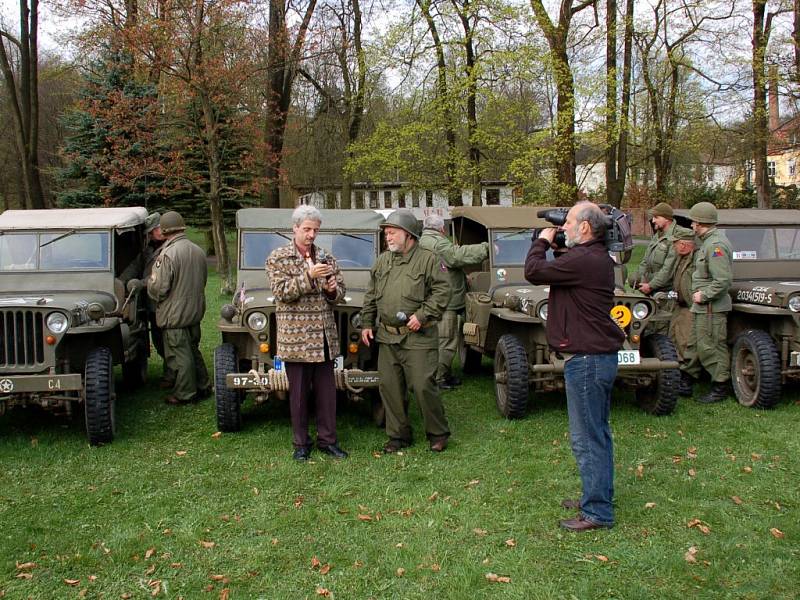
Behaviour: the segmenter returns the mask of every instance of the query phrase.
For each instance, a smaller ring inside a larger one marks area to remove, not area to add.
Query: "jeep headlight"
[[[353,314],[350,318],[350,322],[351,326],[355,329],[361,329],[362,325],[362,319],[361,314],[362,313],[358,312]]]
[[[53,333],[58,335],[64,333],[67,329],[69,324],[66,316],[60,312],[52,312],[47,316],[46,323],[48,329]]]
[[[639,302],[634,305],[632,311],[633,315],[637,320],[641,320],[645,319],[648,315],[650,311],[649,305],[643,302]]]
[[[267,318],[265,314],[257,311],[250,314],[247,319],[247,323],[248,327],[255,331],[262,331],[267,325]]]
[[[800,294],[790,296],[788,303],[788,307],[791,311],[796,312],[800,312]]]
[[[548,317],[548,304],[549,303],[545,302],[539,306],[537,313],[538,316],[541,320],[546,321]]]

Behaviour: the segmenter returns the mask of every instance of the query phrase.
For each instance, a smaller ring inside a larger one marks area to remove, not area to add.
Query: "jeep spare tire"
[[[90,444],[95,446],[110,443],[113,439],[115,432],[115,399],[113,375],[113,364],[111,351],[106,347],[93,348],[88,354],[85,365],[84,387],[85,391],[85,417],[87,436]]]
[[[527,411],[529,385],[527,356],[525,348],[516,336],[507,333],[499,339],[495,351],[494,368],[496,404],[501,415],[508,419],[516,419],[524,417]]]

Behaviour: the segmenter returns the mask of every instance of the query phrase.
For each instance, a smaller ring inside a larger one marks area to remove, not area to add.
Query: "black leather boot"
[[[682,371],[680,373],[680,381],[678,391],[679,396],[684,397],[691,397],[693,394],[693,390],[694,378],[686,372]]]
[[[709,392],[697,400],[699,403],[714,403],[723,401],[729,396],[729,387],[727,383],[713,382]]]

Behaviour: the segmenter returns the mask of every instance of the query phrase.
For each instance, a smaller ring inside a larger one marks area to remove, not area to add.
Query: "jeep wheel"
[[[737,336],[733,347],[731,359],[731,378],[737,401],[744,406],[764,409],[774,407],[781,397],[781,371],[778,351],[770,335],[760,330],[747,330]]]
[[[140,347],[133,360],[123,363],[122,367],[123,381],[126,388],[136,389],[142,386],[147,381],[148,363],[148,358],[147,353],[143,348],[145,347]]]
[[[233,432],[241,430],[242,425],[241,414],[241,404],[242,396],[241,391],[227,388],[226,383],[226,374],[235,372],[238,364],[235,347],[229,343],[223,343],[214,350],[214,377],[216,404],[216,413],[218,429],[223,432]]]
[[[526,351],[522,344],[516,336],[509,334],[505,334],[497,342],[494,363],[494,367],[496,402],[499,412],[508,419],[517,419],[526,416],[529,386],[528,367]]]
[[[462,343],[458,356],[461,369],[463,374],[475,374],[481,372],[482,354],[475,350],[465,343]]]
[[[635,395],[638,403],[647,413],[658,416],[671,414],[677,405],[680,376],[679,369],[660,370],[656,375],[654,380],[648,387],[636,389]],[[651,334],[644,338],[641,345],[641,357],[654,357],[664,361],[678,361],[678,356],[674,344],[668,337],[661,334]]]
[[[87,435],[90,444],[95,446],[110,443],[113,439],[115,431],[115,397],[113,379],[113,365],[111,351],[105,347],[98,347],[90,351],[86,358],[84,383],[85,393],[85,419]]]

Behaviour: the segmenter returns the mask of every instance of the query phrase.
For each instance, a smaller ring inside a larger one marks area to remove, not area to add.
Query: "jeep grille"
[[[44,316],[42,312],[18,309],[0,311],[0,354],[0,367],[7,368],[18,366],[33,366],[44,363]]]

